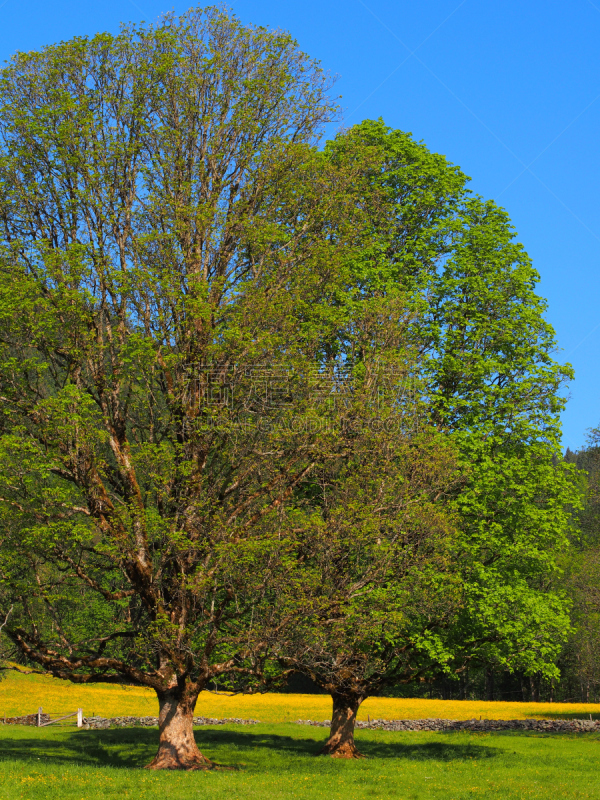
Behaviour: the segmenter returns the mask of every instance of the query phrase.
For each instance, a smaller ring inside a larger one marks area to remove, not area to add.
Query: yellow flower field
[[[0,682],[0,717],[35,713],[40,706],[53,717],[83,708],[84,716],[99,715],[107,717],[157,715],[158,707],[154,691],[142,688],[105,685],[80,686],[47,676],[8,672],[5,680]],[[600,706],[593,704],[559,704],[468,701],[453,701],[387,698],[369,698],[360,709],[359,718],[409,719],[424,718],[469,719],[475,718],[508,719],[563,717],[587,718],[600,715]],[[251,718],[270,723],[292,721],[299,719],[325,720],[331,716],[331,699],[326,695],[274,694],[251,696],[226,696],[203,692],[195,709],[198,716]]]

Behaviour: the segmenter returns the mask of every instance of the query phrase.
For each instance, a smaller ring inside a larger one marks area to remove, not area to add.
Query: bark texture
[[[196,695],[191,696],[178,688],[163,692],[157,692],[159,701],[159,746],[157,754],[151,763],[147,765],[147,769],[177,769],[186,770],[209,769],[213,767],[212,762],[201,753],[196,744],[193,733],[193,715],[196,699]]]
[[[354,732],[357,712],[364,697],[354,694],[346,694],[332,693],[333,706],[329,738],[319,754],[328,755],[335,758],[362,758],[362,754],[356,748],[354,740]]]

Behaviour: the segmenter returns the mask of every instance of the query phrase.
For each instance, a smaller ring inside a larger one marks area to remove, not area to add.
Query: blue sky
[[[383,117],[388,125],[408,131],[461,167],[473,180],[470,188],[507,208],[520,238],[541,275],[540,293],[549,300],[548,319],[555,327],[561,350],[556,357],[573,364],[577,377],[569,388],[570,400],[563,418],[565,446],[575,449],[584,445],[587,429],[600,423],[600,38],[600,0],[343,0],[305,0],[298,2],[263,0],[240,0],[228,3],[244,22],[289,29],[305,51],[322,62],[325,69],[338,76],[336,90],[342,97],[346,126],[367,118]],[[120,21],[154,21],[166,10],[184,11],[189,3],[163,0],[134,0],[94,2],[87,0],[0,0],[0,59],[7,59],[17,50],[34,50],[47,43],[106,30],[117,32]]]

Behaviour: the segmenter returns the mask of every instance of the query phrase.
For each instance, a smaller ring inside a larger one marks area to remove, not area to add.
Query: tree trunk
[[[466,701],[467,697],[469,678],[468,670],[464,670],[466,671],[460,676],[460,699]]]
[[[450,696],[451,690],[448,683],[447,679],[443,676],[441,682],[441,691],[443,700],[447,700],[451,699]]]
[[[363,757],[356,748],[354,741],[354,731],[357,711],[365,697],[350,693],[332,693],[333,705],[330,733],[329,737],[319,754],[329,755],[336,758],[359,758]]]
[[[485,670],[485,679],[486,701],[494,701],[494,672],[489,668]]]
[[[527,686],[526,677],[521,673],[520,679],[522,700],[524,702],[528,702],[531,696],[529,687]]]
[[[164,692],[157,692],[159,703],[159,746],[157,754],[151,763],[147,765],[147,769],[173,769],[192,770],[212,768],[213,763],[201,753],[196,744],[193,733],[193,713],[198,693],[176,687]]]

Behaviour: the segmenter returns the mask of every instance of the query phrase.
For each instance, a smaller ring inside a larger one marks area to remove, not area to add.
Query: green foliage
[[[369,147],[374,165],[368,177],[375,190],[369,244],[352,265],[365,293],[404,291],[414,309],[413,337],[420,356],[418,367],[432,423],[452,439],[460,452],[459,465],[470,477],[455,495],[454,507],[459,516],[462,541],[460,560],[465,582],[466,602],[453,633],[457,671],[470,662],[494,664],[503,668],[557,674],[553,662],[569,629],[565,595],[552,580],[558,555],[567,547],[571,528],[570,509],[578,505],[577,479],[572,468],[555,458],[560,445],[559,413],[566,402],[559,393],[562,383],[572,377],[570,365],[561,366],[551,357],[556,348],[554,332],[544,318],[545,302],[533,291],[539,278],[502,209],[469,193],[463,173],[403,132],[389,130],[382,121],[365,121],[334,141],[326,151],[334,161],[352,157],[353,148]]]
[[[447,497],[461,477],[457,474],[453,449],[436,432],[425,428],[405,433],[397,429],[390,432],[355,431],[345,446],[352,458],[332,460],[312,473],[318,491],[297,498],[287,510],[285,522],[295,533],[300,560],[291,574],[289,585],[278,594],[280,613],[291,629],[280,641],[276,650],[282,665],[310,676],[314,682],[331,693],[346,693],[362,699],[390,684],[411,680],[431,669],[440,669],[452,656],[441,632],[461,607],[462,591],[454,560],[457,545],[452,515],[448,509]]]
[[[75,40],[16,56],[0,76],[0,433],[0,504],[2,604],[16,603],[7,633],[25,654],[57,675],[77,681],[126,680],[156,687],[190,686],[192,695],[207,681],[229,670],[243,687],[258,679],[270,617],[264,595],[287,551],[285,540],[263,521],[323,454],[317,433],[289,424],[314,405],[308,382],[322,338],[339,321],[327,311],[327,301],[340,290],[336,275],[359,215],[348,202],[354,174],[323,163],[313,146],[334,110],[326,96],[328,80],[286,34],[247,27],[215,8],[164,18],[160,24]],[[273,405],[260,386],[274,380],[286,403]],[[288,381],[270,374],[279,365]],[[333,225],[339,234],[335,241],[326,234]]]
[[[0,606],[16,606],[6,632],[28,657],[70,680],[130,680],[157,688],[192,685],[192,695],[211,679],[248,690],[276,672],[270,652],[313,673],[315,652],[330,660],[343,651],[355,679],[375,685],[435,668],[456,675],[470,663],[555,676],[553,661],[568,630],[567,601],[555,578],[557,557],[568,545],[572,511],[579,502],[574,468],[554,458],[559,444],[560,387],[573,373],[553,360],[554,332],[544,319],[545,303],[535,294],[536,274],[503,209],[469,193],[462,172],[407,134],[367,120],[316,151],[323,125],[334,117],[327,78],[287,34],[245,26],[218,8],[165,17],[158,26],[125,27],[119,36],[98,34],[15,56],[0,79]],[[305,615],[292,646],[281,647],[282,610],[297,620],[303,603]],[[394,391],[381,396],[382,374],[394,374]]]
[[[600,453],[598,446],[598,430],[591,430],[587,446],[574,454],[568,448],[564,460],[575,467],[578,473],[581,504],[573,508],[573,551],[564,560],[566,584],[572,604],[573,631],[561,655],[561,664],[563,668],[562,691],[568,696],[597,698],[600,685],[600,638],[599,634],[600,608]]]

